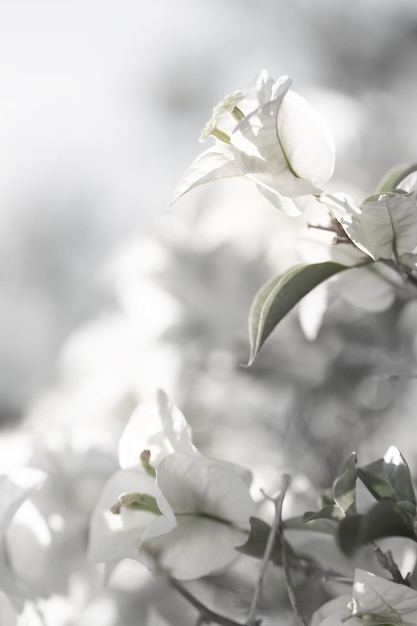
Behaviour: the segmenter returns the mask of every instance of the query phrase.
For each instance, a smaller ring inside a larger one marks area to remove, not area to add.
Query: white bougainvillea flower
[[[244,92],[237,92],[225,97],[213,111],[213,115],[202,131],[202,140],[214,136],[216,144],[198,156],[187,171],[171,198],[170,204],[192,189],[204,183],[223,178],[242,176],[254,182],[261,193],[278,209],[289,215],[298,215],[303,208],[306,195],[320,193],[322,186],[331,178],[334,167],[334,148],[332,138],[319,116],[302,97],[290,90],[291,81],[286,75],[274,82],[264,69],[253,84]]]
[[[313,617],[312,626],[341,626],[346,623],[355,626],[364,626],[369,623],[387,626],[394,626],[398,625],[411,626],[417,624],[417,591],[408,587],[377,576],[363,570],[357,569],[355,574],[352,597],[350,601],[346,596],[333,600],[320,608]]]
[[[254,513],[254,505],[249,490],[252,476],[248,470],[229,463],[204,456],[191,443],[188,426],[183,415],[160,390],[149,400],[137,408],[122,435],[119,449],[120,459],[125,468],[113,475],[107,483],[93,512],[90,525],[89,558],[94,562],[107,562],[112,569],[122,558],[133,558],[151,567],[158,566],[178,579],[191,579],[205,575],[230,563],[236,556],[235,547],[243,543],[249,529],[249,517]],[[145,461],[139,464],[140,452],[143,448],[148,451]],[[132,446],[136,438],[140,445],[133,454]]]
[[[141,467],[119,470],[109,480],[105,486],[91,517],[88,556],[92,562],[103,562],[114,564],[124,558],[130,558],[139,560],[139,548],[142,542],[148,537],[154,537],[171,531],[176,525],[175,516],[160,492],[157,503],[157,487],[155,478],[151,476]],[[142,508],[135,509],[126,505],[126,495],[139,494],[144,495]]]
[[[417,246],[417,197],[415,192],[410,193],[388,194],[382,194],[376,199],[365,202],[361,209],[351,197],[345,194],[333,194],[321,196],[321,201],[325,203],[342,226],[348,237],[357,247],[374,260],[385,259],[397,261],[401,259],[407,259],[407,255],[415,253]]]
[[[254,514],[254,504],[249,491],[249,487],[239,467],[233,464],[200,455],[198,457],[179,453],[175,453],[166,457],[159,465],[157,471],[157,480],[158,488],[165,496],[175,514],[176,528],[168,534],[152,541],[142,544],[141,556],[146,560],[146,553],[156,557],[159,566],[173,577],[184,580],[197,578],[206,575],[231,563],[237,556],[235,548],[245,542],[249,529],[249,517]]]
[[[156,479],[147,474],[142,468],[133,468],[119,471],[109,480],[93,513],[90,528],[89,558],[94,562],[105,562],[113,565],[123,558],[136,559],[152,568],[155,563],[172,576],[179,579],[191,579],[206,575],[230,563],[237,555],[235,547],[244,543],[249,527],[249,518],[254,512],[254,505],[249,492],[249,488],[239,468],[233,465],[203,456],[174,453],[165,458],[158,466]]]

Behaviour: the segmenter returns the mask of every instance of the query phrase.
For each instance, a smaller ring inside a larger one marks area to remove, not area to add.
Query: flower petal
[[[286,95],[279,110],[277,122],[280,140],[282,147],[293,170],[300,178],[308,181],[316,187],[322,187],[332,176],[335,163],[335,151],[333,139],[327,127],[317,113],[308,103],[305,99],[291,90]]]
[[[6,474],[0,476],[0,537],[10,523],[13,517],[23,502],[35,491],[40,488],[46,478],[46,474],[40,470],[29,468],[21,468],[12,470]]]
[[[119,444],[119,463],[122,468],[133,467],[139,463],[140,453],[147,448],[151,453],[150,462],[152,466],[156,466],[165,456],[175,451],[179,451],[188,454],[200,454],[190,440],[189,427],[184,416],[177,407],[173,405],[165,392],[159,390],[135,409],[121,436]]]
[[[205,576],[231,563],[238,555],[235,548],[243,543],[247,537],[247,533],[232,526],[220,523],[216,520],[194,516],[177,516],[178,525],[170,534],[148,542],[142,546],[140,558],[146,560],[145,550],[155,554],[158,566],[175,578],[181,580],[190,580]]]
[[[203,184],[224,178],[242,176],[242,172],[235,158],[234,152],[227,144],[219,143],[203,152],[196,158],[188,169],[173,193],[168,206],[172,206],[178,199],[191,190]]]
[[[157,482],[159,487],[168,500],[176,515],[181,514],[195,514],[213,517],[241,528],[249,528],[249,517],[254,513],[254,507],[246,480],[242,475],[241,469],[229,463],[203,456],[192,456],[179,453],[175,453],[166,457],[157,468]]]
[[[237,126],[231,137],[232,144],[236,149],[236,157],[245,176],[256,183],[276,191],[285,196],[300,196],[312,193],[319,193],[319,189],[309,181],[301,178],[294,171],[281,143],[277,127],[277,118],[286,93],[284,87],[288,88],[290,83],[284,83],[277,98],[261,107],[243,119]]]
[[[91,517],[88,552],[88,559],[93,562],[105,562],[119,560],[126,557],[138,560],[138,550],[144,531],[150,524],[157,522],[159,533],[168,532],[175,526],[170,519],[145,511],[138,511],[121,508],[120,514],[114,514],[111,510],[122,493],[141,492],[156,496],[156,489],[155,480],[141,469],[135,469],[121,470],[112,476],[105,486]]]
[[[407,586],[392,582],[363,570],[357,569],[355,573],[353,592],[354,615],[371,615],[386,616],[392,619],[394,623],[399,623],[411,621],[414,622],[417,620],[417,592]]]

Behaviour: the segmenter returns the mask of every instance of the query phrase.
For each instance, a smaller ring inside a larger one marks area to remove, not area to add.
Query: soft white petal
[[[395,287],[401,285],[401,277],[393,270],[385,266],[375,263],[371,265],[358,268],[354,268],[340,274],[337,283],[331,283],[343,299],[361,308],[370,312],[375,312],[387,309],[393,303],[395,296]]]
[[[17,626],[17,614],[14,607],[12,603],[4,592],[0,591],[0,622],[1,626]]]
[[[336,194],[324,195],[319,199],[327,205],[338,220],[351,240],[364,252],[374,259],[384,258],[389,259],[394,256],[413,251],[417,246],[417,206],[416,195],[413,193],[408,195],[402,194],[393,197],[381,196],[379,200],[367,202],[361,210],[351,198],[344,194]]]
[[[300,325],[307,339],[311,341],[315,340],[317,338],[322,322],[324,315],[328,307],[328,289],[326,284],[320,284],[302,299],[299,305],[298,312]]]
[[[30,468],[18,468],[10,471],[6,474],[0,476],[0,537],[10,523],[13,517],[23,502],[35,491],[41,487],[46,478],[46,474],[42,471]]]
[[[345,595],[333,599],[321,606],[313,615],[310,626],[320,626],[325,623],[326,617],[335,620],[327,623],[336,626],[342,625],[342,619],[348,615],[350,615],[350,611],[348,605],[351,600],[351,596]]]
[[[317,193],[321,190],[307,180],[298,177],[291,171],[287,156],[283,150],[277,130],[277,117],[286,92],[282,89],[279,97],[263,106],[244,118],[237,126],[231,137],[232,144],[236,149],[236,157],[245,176],[256,183],[276,191],[285,196],[299,196],[311,193]]]
[[[119,444],[119,463],[122,468],[132,467],[138,464],[140,460],[140,453],[146,449],[151,451],[150,464],[155,467],[166,456],[175,451],[183,452],[187,454],[198,454],[197,450],[191,442],[189,428],[185,418],[179,409],[174,405],[165,392],[159,390],[147,400],[142,403],[135,409],[122,434]]]
[[[403,622],[409,622],[414,623],[417,619],[417,591],[406,586],[395,583],[360,569],[355,571],[355,579],[353,588],[354,614],[362,615],[363,614],[391,616],[395,622],[400,622],[400,617]]]
[[[191,190],[202,184],[224,178],[241,176],[242,172],[235,158],[233,150],[226,144],[215,143],[217,144],[201,153],[193,162],[176,188],[169,202],[169,206],[172,206],[178,199]]]
[[[306,100],[296,93],[290,90],[286,95],[279,110],[277,123],[280,140],[284,151],[292,168],[299,177],[307,180],[313,185],[320,188],[330,179],[334,171],[335,159],[335,151],[333,139],[327,127],[314,109],[310,106]]]
[[[158,522],[158,531],[167,533],[173,527],[169,520],[146,511],[135,511],[122,508],[120,514],[111,513],[111,509],[118,501],[119,496],[123,493],[145,493],[155,498],[156,492],[155,479],[140,468],[122,470],[113,475],[107,483],[93,512],[90,523],[88,554],[89,560],[93,562],[110,562],[124,558],[131,558],[138,559],[138,550],[143,533],[148,526],[161,517],[162,522]]]
[[[212,516],[228,522],[240,528],[249,528],[249,518],[254,512],[254,505],[250,495],[248,485],[242,474],[240,469],[231,464],[204,456],[197,457],[174,452],[163,460],[157,470],[157,482],[162,492],[168,500],[176,515],[194,513]]]
[[[408,195],[401,194],[395,197],[384,197],[379,200],[366,203],[360,216],[354,218],[350,228],[354,236],[358,238],[371,252],[374,258],[390,258],[394,255],[400,255],[407,252],[413,252],[417,245],[417,210],[416,195],[413,193]]]
[[[285,197],[283,196],[275,190],[268,187],[257,182],[256,185],[259,192],[277,209],[281,212],[291,217],[299,216],[302,212],[295,203],[293,198]]]
[[[190,580],[205,576],[231,563],[238,555],[235,548],[244,543],[248,534],[229,525],[220,523],[215,520],[193,516],[177,516],[178,526],[169,534],[149,542],[142,547],[140,557],[146,560],[146,555],[142,556],[143,550],[148,550],[157,555],[158,566],[175,578],[182,580]]]

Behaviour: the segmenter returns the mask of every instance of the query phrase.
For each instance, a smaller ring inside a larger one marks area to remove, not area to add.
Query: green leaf
[[[315,520],[323,519],[330,520],[340,520],[344,518],[345,514],[342,508],[335,504],[336,505],[328,505],[316,512],[306,512],[303,517],[303,522],[309,522]]]
[[[334,535],[335,530],[334,519],[306,519],[304,518],[315,514],[312,512],[304,515],[287,519],[283,524],[284,529],[289,530],[298,530],[315,532]]]
[[[356,513],[356,486],[357,474],[356,465],[357,461],[355,452],[351,454],[351,455],[344,465],[342,473],[339,477],[335,479],[333,486],[334,501],[347,515],[350,514]]]
[[[267,523],[260,519],[255,517],[251,517],[250,522],[251,530],[247,542],[243,545],[236,548],[239,552],[258,559],[263,559],[266,545],[271,528]],[[282,552],[280,538],[276,534],[270,560],[276,565],[282,565]],[[290,558],[295,556],[294,552],[288,542],[285,542],[286,553]]]
[[[320,509],[327,505],[333,505],[334,503],[333,489],[331,488],[327,488],[322,492],[319,501],[320,505]]]
[[[398,449],[393,446],[391,446],[383,458],[377,460],[361,468],[357,469],[358,476],[368,490],[376,500],[389,499],[399,502],[407,502],[411,504],[415,515],[416,507],[416,497],[411,475],[408,465]]]
[[[415,164],[411,165],[407,164],[400,164],[389,170],[380,182],[377,188],[377,193],[381,193],[393,191],[399,187],[401,182],[408,176],[417,170],[417,165]]]
[[[406,537],[411,539],[417,541],[413,526],[413,519],[408,515],[392,500],[381,500],[374,505],[366,515],[354,515],[348,516],[341,520],[337,530],[336,537],[340,548],[346,555],[351,556],[361,547],[372,541],[385,537]]]
[[[348,268],[348,266],[329,261],[315,264],[303,264],[293,267],[285,273],[273,278],[260,289],[256,295],[251,307],[249,319],[249,333],[251,349],[249,361],[247,366],[251,365],[256,357],[265,341],[277,325],[296,304],[315,287],[334,275]]]

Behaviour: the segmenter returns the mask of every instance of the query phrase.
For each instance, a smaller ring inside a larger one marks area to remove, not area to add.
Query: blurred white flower
[[[377,576],[366,571],[358,569],[355,572],[352,600],[345,596],[335,599],[326,604],[317,611],[313,617],[312,626],[342,626],[346,621],[353,626],[362,626],[369,623],[394,625],[398,624],[411,625],[417,622],[417,591],[405,586]]]
[[[331,178],[334,167],[334,150],[333,141],[327,129],[316,113],[302,97],[290,90],[291,80],[285,75],[275,82],[264,69],[252,85],[244,93],[238,92],[225,97],[213,111],[213,115],[203,130],[202,135],[203,141],[211,135],[215,137],[216,144],[198,156],[187,171],[171,198],[170,204],[195,187],[204,183],[223,178],[242,176],[254,182],[260,192],[278,209],[289,215],[298,215],[304,207],[305,195],[320,193],[322,186]]]
[[[15,608],[6,594],[0,591],[0,622],[2,626],[17,626],[17,614]]]
[[[172,406],[165,394],[160,391],[135,411],[121,438],[119,452],[120,464],[126,468],[115,473],[107,483],[92,516],[90,531],[89,556],[92,561],[104,561],[112,567],[123,558],[133,558],[151,567],[157,566],[177,578],[186,580],[201,577],[230,563],[236,556],[235,547],[243,542],[249,528],[249,518],[255,510],[249,491],[251,477],[249,472],[235,465],[201,455],[191,443],[187,423],[177,408]],[[133,464],[132,447],[135,433],[138,441],[137,458],[143,446],[148,452],[142,457],[143,466]],[[145,438],[140,434],[140,421],[144,428]],[[156,468],[152,465],[154,456]],[[149,450],[152,446],[155,454]]]
[[[14,609],[21,609],[22,600],[35,594],[39,591],[37,581],[30,579],[27,571],[21,571],[19,565],[19,558],[25,550],[27,555],[33,555],[33,549],[39,556],[39,550],[44,551],[49,539],[46,524],[36,508],[28,499],[45,483],[46,473],[33,468],[26,467],[13,469],[0,476],[0,619],[0,624],[15,624]],[[19,521],[17,519],[22,511]]]
[[[31,468],[12,469],[7,473],[0,476],[0,536],[2,536],[20,507],[27,498],[35,491],[41,487],[46,478],[46,474],[39,470]]]

